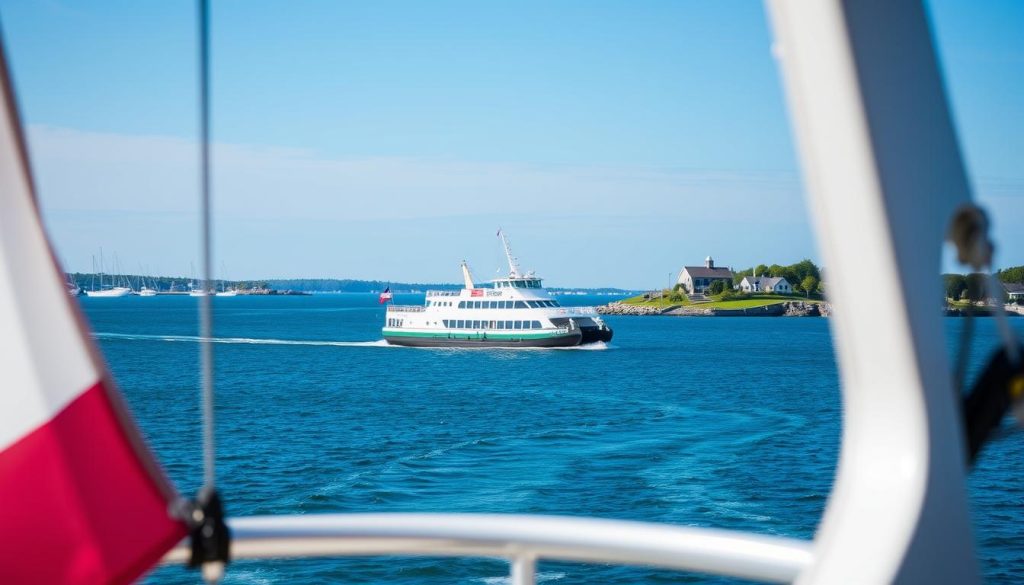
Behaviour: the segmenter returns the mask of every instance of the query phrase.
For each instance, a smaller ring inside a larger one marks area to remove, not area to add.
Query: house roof
[[[1007,293],[1024,293],[1024,283],[1003,283],[1003,286]]]
[[[782,282],[789,284],[787,280],[783,277],[759,277],[745,276],[743,280],[744,280],[751,284],[757,284],[764,288],[772,287],[773,288]]]
[[[689,274],[693,278],[733,278],[733,272],[727,268],[709,268],[702,266],[687,266],[682,269]]]

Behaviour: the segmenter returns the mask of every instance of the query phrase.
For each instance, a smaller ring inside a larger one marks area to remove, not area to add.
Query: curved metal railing
[[[423,312],[425,309],[425,307],[420,305],[398,305],[388,304],[387,307],[386,312]]]
[[[227,520],[233,534],[232,557],[236,559],[366,556],[435,556],[503,558],[509,560],[512,585],[532,585],[535,581],[536,563],[539,559],[587,563],[637,565],[777,582],[791,582],[812,562],[812,543],[788,538],[712,529],[632,521],[574,517],[490,514],[395,513],[391,514],[347,514],[239,517]],[[187,540],[166,555],[164,563],[179,563],[188,560],[189,552]]]

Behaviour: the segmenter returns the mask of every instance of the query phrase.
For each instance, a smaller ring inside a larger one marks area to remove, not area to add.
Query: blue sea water
[[[332,512],[505,512],[598,516],[743,530],[812,539],[833,482],[841,426],[838,381],[827,319],[609,317],[616,338],[608,346],[571,350],[416,349],[385,346],[379,332],[385,313],[373,295],[216,298],[217,426],[219,484],[230,514],[306,514]],[[201,480],[196,298],[165,297],[81,300],[113,374],[148,440],[181,492],[193,495]],[[969,477],[977,551],[988,583],[1024,582],[1024,435],[1007,424]],[[231,566],[225,583],[504,583],[508,565],[496,560],[416,558],[240,561]],[[729,579],[640,568],[541,562],[540,583],[727,583]],[[997,342],[992,320],[980,320],[971,350],[972,371],[976,371]],[[198,575],[179,567],[162,567],[146,578],[150,584],[196,583]],[[951,353],[956,350],[962,319],[946,319]],[[562,297],[563,304],[600,304],[608,297]],[[423,296],[398,295],[398,303],[420,303]],[[1024,319],[1016,319],[1013,326],[1024,336]]]

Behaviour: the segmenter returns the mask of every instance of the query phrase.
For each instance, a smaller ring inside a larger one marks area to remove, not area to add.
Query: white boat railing
[[[559,309],[558,312],[561,315],[596,315],[598,314],[595,308],[588,306],[584,307],[564,307]]]
[[[345,514],[241,517],[227,520],[232,533],[232,559],[249,559],[363,556],[425,556],[502,558],[509,561],[512,585],[533,585],[536,581],[536,563],[540,560],[645,566],[776,582],[792,582],[812,561],[812,543],[803,540],[714,529],[632,521],[576,517],[491,514],[396,513],[392,514]],[[190,558],[187,538],[163,558],[164,564],[181,563]]]
[[[388,304],[387,307],[387,312],[422,312],[426,309],[424,306],[416,305],[398,305]]]
[[[427,290],[426,293],[426,297],[455,297],[460,296],[461,290]]]

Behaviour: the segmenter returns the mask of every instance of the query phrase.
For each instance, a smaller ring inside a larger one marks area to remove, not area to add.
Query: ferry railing
[[[598,314],[595,308],[587,306],[589,307],[563,307],[559,309],[559,314],[564,315],[594,315]]]
[[[426,293],[426,297],[456,297],[460,295],[461,291],[435,290],[427,290]]]
[[[795,539],[722,530],[623,520],[533,515],[416,513],[380,513],[238,517],[227,520],[233,536],[231,551],[233,559],[255,559],[366,556],[421,556],[499,558],[509,560],[512,585],[535,585],[537,564],[541,560],[601,564],[634,565],[776,582],[792,582],[813,560],[812,543]],[[166,555],[163,563],[187,562],[190,552],[187,539]]]
[[[387,307],[387,312],[423,312],[425,309],[425,307],[418,305],[395,305],[389,304]]]

